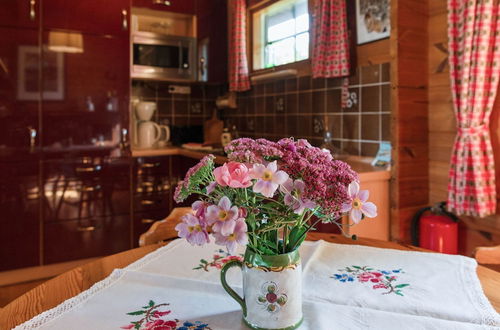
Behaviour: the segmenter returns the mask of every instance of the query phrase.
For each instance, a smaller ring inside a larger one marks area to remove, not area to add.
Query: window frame
[[[309,37],[309,41],[308,58],[306,59],[276,66],[269,68],[255,69],[253,52],[254,48],[254,25],[253,18],[255,13],[268,7],[280,1],[281,0],[269,0],[267,1],[262,1],[254,5],[249,7],[247,15],[247,43],[250,47],[247,48],[247,55],[248,59],[250,76],[256,75],[264,73],[289,69],[296,69],[299,75],[304,75],[311,74],[311,61],[312,33],[311,31],[312,3],[314,1],[308,0],[308,9],[310,20],[309,31],[308,29]],[[264,46],[267,45],[267,35]]]

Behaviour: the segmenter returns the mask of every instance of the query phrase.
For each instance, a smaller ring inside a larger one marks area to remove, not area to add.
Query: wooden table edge
[[[45,311],[55,307],[66,300],[77,295],[108,276],[116,268],[123,268],[151,252],[168,243],[150,245],[126,251],[102,258],[87,264],[77,267],[54,278],[27,292],[0,310],[0,330],[9,329],[24,322]],[[314,241],[322,239],[329,242],[344,244],[353,244],[392,249],[428,252],[433,252],[413,246],[371,239],[365,239],[361,238],[355,241],[340,235],[320,233],[309,233],[308,240]],[[479,265],[477,271],[484,293],[494,308],[500,313],[500,273]]]

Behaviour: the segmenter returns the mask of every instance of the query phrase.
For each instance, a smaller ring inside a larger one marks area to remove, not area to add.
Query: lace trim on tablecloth
[[[115,269],[107,278],[94,284],[93,286],[74,297],[67,300],[55,307],[42,313],[12,329],[15,330],[36,329],[56,319],[60,316],[84,303],[93,296],[102,290],[111,286],[117,282],[126,272],[121,269]]]
[[[467,290],[469,297],[477,311],[481,316],[481,324],[493,326],[500,326],[500,316],[493,307],[485,295],[480,282],[476,274],[477,266],[477,262],[473,259],[466,258],[462,259],[461,276],[460,277],[463,281],[463,286]]]

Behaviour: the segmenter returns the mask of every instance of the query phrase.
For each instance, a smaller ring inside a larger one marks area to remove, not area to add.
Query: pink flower
[[[195,212],[196,217],[197,217],[204,222],[205,222],[205,217],[207,209],[208,206],[210,205],[205,202],[201,201],[195,201],[191,206],[192,208]]]
[[[243,164],[238,162],[234,162],[230,161],[232,162],[226,163],[220,167],[216,168],[213,172],[217,183],[223,187],[228,186],[232,188],[245,188],[251,186],[252,184],[248,168]]]
[[[176,225],[175,230],[177,230],[179,237],[184,238],[191,244],[200,246],[204,244],[209,242],[209,238],[205,222],[196,216],[192,214],[186,214],[181,218],[182,222]]]
[[[371,281],[369,282],[377,283],[381,281],[380,278],[382,275],[381,273],[375,272],[365,272],[358,275],[358,280],[361,282],[366,282]]]
[[[234,231],[228,235],[224,235],[219,232],[214,233],[215,240],[216,244],[225,245],[231,255],[234,253],[238,244],[245,246],[248,242],[247,230],[247,226],[245,220],[240,218],[235,221]]]
[[[212,182],[206,187],[206,191],[209,196],[215,189],[217,185],[217,182],[214,181]]]
[[[122,329],[126,329],[126,330],[134,328],[135,326],[134,324],[130,324],[128,325],[119,327]]]
[[[206,217],[209,225],[212,225],[212,230],[215,232],[219,232],[223,235],[228,235],[234,231],[235,221],[238,217],[239,211],[237,206],[231,206],[231,202],[228,197],[224,196],[219,201],[218,205],[210,205],[207,209],[207,213]]]
[[[286,172],[277,170],[277,162],[273,161],[267,165],[267,167],[262,164],[254,164],[252,170],[250,171],[250,175],[252,179],[257,179],[257,181],[253,187],[253,191],[256,193],[260,193],[266,197],[272,198],[279,185],[284,183],[288,179],[288,175]]]
[[[282,185],[281,185],[280,189],[285,195],[284,200],[285,204],[291,207],[296,214],[302,214],[305,209],[311,209],[315,207],[315,203],[311,201],[304,198],[303,195],[305,188],[305,183],[299,179],[294,181],[290,178]]]
[[[156,320],[154,321],[146,322],[144,330],[173,330],[177,328],[177,322],[170,320]]]
[[[246,218],[248,214],[247,209],[243,207],[240,207],[239,209],[239,213],[238,217],[241,218]]]
[[[375,204],[371,202],[367,202],[369,195],[369,190],[360,190],[359,184],[354,181],[349,184],[348,189],[348,194],[351,199],[351,203],[343,203],[341,211],[345,213],[350,211],[350,217],[353,221],[356,224],[360,222],[363,216],[370,218],[377,217],[377,208]]]
[[[303,147],[310,148],[313,146],[305,139],[298,139],[297,142],[297,146],[299,147]]]
[[[167,315],[171,313],[171,311],[167,310],[169,311],[162,311],[164,312],[158,311],[154,311],[153,316],[155,318],[159,318],[165,315]]]
[[[373,285],[373,289],[378,289],[380,288],[387,289],[387,287],[385,284],[381,283],[378,283],[380,284]]]

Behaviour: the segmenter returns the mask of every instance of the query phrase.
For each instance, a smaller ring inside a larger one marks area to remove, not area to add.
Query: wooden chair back
[[[182,216],[183,216],[194,211],[189,207],[180,207],[178,208],[174,208],[170,214],[163,220],[155,221],[151,226],[148,231],[142,234],[139,239],[139,246],[144,246],[161,242],[167,240],[173,239],[178,237],[175,227],[181,220]]]
[[[496,246],[488,247],[477,247],[475,251],[475,258],[478,263],[483,264],[496,265],[500,265],[500,245]]]

